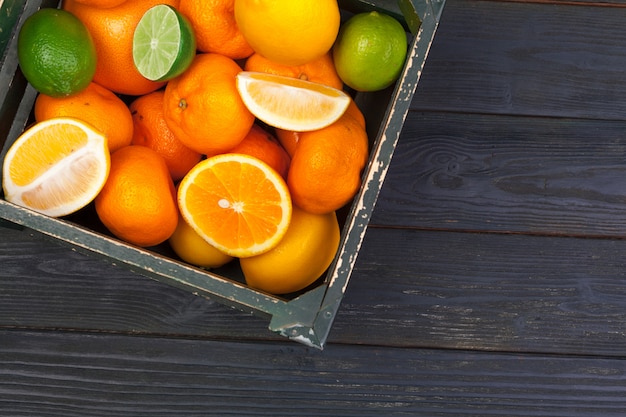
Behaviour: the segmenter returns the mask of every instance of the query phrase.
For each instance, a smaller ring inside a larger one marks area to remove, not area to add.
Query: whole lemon
[[[65,97],[83,90],[89,85],[95,74],[97,58],[94,43],[89,32],[82,22],[72,14],[63,10],[48,8],[44,8],[34,13],[26,19],[18,35],[18,59],[20,67],[25,77],[37,91],[53,97]]]
[[[196,266],[204,268],[216,268],[224,265],[232,260],[232,257],[222,252],[207,242],[179,215],[178,225],[174,232],[168,241],[175,253],[184,261]]]
[[[321,276],[330,265],[338,248],[340,239],[340,230],[335,212],[324,214],[312,214],[293,205],[292,219],[285,235],[276,247],[268,252],[256,256],[240,259],[240,263],[246,282],[250,287],[274,294],[285,294],[298,291],[308,286]]]
[[[383,89],[391,85],[399,76],[404,65],[407,52],[407,36],[401,24],[393,17],[375,11],[354,15],[342,25],[333,49],[333,57],[338,74],[345,84],[357,91],[375,91]]]
[[[235,20],[240,31],[253,50],[273,62],[285,65],[301,65],[321,57],[331,49],[339,31],[340,21],[340,11],[336,0],[235,0],[234,5]]]

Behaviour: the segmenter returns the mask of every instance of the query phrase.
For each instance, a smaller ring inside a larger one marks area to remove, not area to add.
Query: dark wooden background
[[[0,416],[344,416],[623,416],[626,412],[626,46],[626,2],[449,0],[354,272],[325,350],[320,352],[270,334],[266,321],[174,289],[96,258],[88,257],[29,232],[0,227]]]

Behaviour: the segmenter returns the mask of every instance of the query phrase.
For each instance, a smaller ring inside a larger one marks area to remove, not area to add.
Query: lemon
[[[177,227],[168,241],[173,250],[181,259],[190,264],[204,268],[216,268],[224,265],[232,260],[232,257],[220,251],[206,241],[179,215],[179,219]]]
[[[285,235],[275,248],[261,255],[240,259],[240,263],[246,282],[250,287],[274,294],[285,294],[298,291],[308,286],[318,279],[330,265],[338,248],[340,239],[340,230],[335,212],[324,214],[312,214],[294,206],[290,225]]]
[[[336,42],[333,48],[333,57],[337,72],[344,83],[355,90],[360,91],[375,91],[383,89],[394,83],[400,74],[405,62],[407,51],[407,36],[401,24],[392,17],[376,11],[357,14],[353,16],[341,26]]]
[[[245,39],[254,51],[273,62],[285,65],[302,65],[322,56],[330,50],[337,36],[340,23],[340,13],[337,0],[235,0],[234,5],[235,20],[240,31]]]
[[[53,118],[35,124],[21,135],[9,149],[4,160],[2,178],[5,200],[56,218],[75,212],[93,201],[103,187],[108,177],[110,169],[110,157],[106,137],[84,122],[70,118]]]
[[[68,96],[81,91],[89,85],[95,74],[97,57],[93,40],[85,25],[72,14],[64,10],[45,8],[36,12],[26,19],[18,35],[18,59],[20,67],[25,77],[37,91],[53,97],[61,97]]]
[[[236,78],[238,91],[246,107],[260,120],[271,126],[286,130],[302,132],[321,129],[328,126],[336,121],[343,115],[350,103],[350,97],[342,91],[326,85],[296,78],[266,73],[241,71]]]

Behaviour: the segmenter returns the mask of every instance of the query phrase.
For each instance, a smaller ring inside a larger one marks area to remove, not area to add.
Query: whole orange
[[[130,145],[122,148],[111,154],[111,164],[108,179],[95,200],[96,211],[103,224],[118,238],[135,245],[145,247],[153,246],[165,241],[172,235],[176,228],[178,220],[178,213],[175,188],[164,160],[157,152],[147,147]]]
[[[175,135],[188,147],[204,154],[213,155],[228,151],[241,142],[251,128],[255,119],[243,102],[236,87],[236,76],[241,70],[238,64],[230,58],[219,54],[208,53],[197,55],[189,68],[180,76],[168,82],[165,89],[164,104],[164,113],[166,122]]]
[[[234,59],[240,59],[248,57],[254,52],[239,30],[234,17],[234,0],[180,0],[179,11],[189,19],[195,31],[198,50],[202,52],[210,52],[219,53]]]
[[[175,182],[183,178],[190,169],[200,161],[203,155],[187,147],[174,135],[165,122],[163,104],[164,92],[159,90],[136,98],[129,106],[134,126],[132,141],[133,145],[146,146],[154,150],[164,158],[172,178]]]
[[[286,180],[290,162],[290,156],[273,135],[255,123],[249,132],[239,144],[227,152],[233,153],[241,153],[256,157],[266,163],[282,176]]]
[[[138,0],[126,1],[115,7],[105,8],[93,7],[79,3],[75,0],[66,0],[62,3],[64,9],[76,15],[85,25],[91,33],[96,47],[97,59],[96,72],[94,78],[95,82],[117,93],[128,95],[141,95],[158,89],[163,83],[150,81],[142,76],[135,67],[132,55],[133,34],[136,26],[143,15],[150,7],[159,4],[168,4],[174,7],[178,7],[179,0]]]
[[[356,118],[346,112],[338,121],[327,127],[319,130],[307,132],[301,132],[294,155],[291,161],[287,182],[294,204],[306,211],[319,214],[332,212],[337,210],[349,202],[358,191],[361,184],[361,173],[368,159],[368,138],[365,130]]]
[[[108,8],[117,6],[123,3],[128,0],[75,0],[76,3],[78,3],[94,7],[103,8]]]
[[[57,117],[71,117],[87,122],[106,136],[109,150],[111,152],[130,144],[133,136],[133,123],[130,111],[127,106],[119,97],[109,90],[95,83],[90,83],[87,88],[76,94],[68,97],[56,98],[43,94],[39,94],[35,102],[34,113],[36,121],[41,121]]]
[[[333,62],[331,53],[327,53],[318,58],[301,65],[285,65],[274,62],[257,53],[255,53],[246,60],[244,68],[247,71],[252,71],[263,72],[292,77],[323,84],[339,89],[343,89],[343,83],[336,71]]]
[[[279,129],[275,129],[275,134],[280,143],[292,158],[295,153],[297,145],[302,132]],[[351,101],[345,113],[355,118],[361,126],[365,129],[366,125],[365,118],[354,100]]]

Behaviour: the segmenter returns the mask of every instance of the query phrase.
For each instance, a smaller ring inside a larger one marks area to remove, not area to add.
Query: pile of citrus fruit
[[[398,77],[406,56],[406,35],[399,22],[378,12],[358,14],[342,24],[337,0],[64,0],[61,9],[41,9],[25,21],[18,38],[19,65],[29,82],[39,91],[34,108],[35,123],[8,150],[3,165],[3,186],[5,199],[51,216],[65,216],[93,203],[99,219],[117,238],[145,248],[168,242],[181,259],[196,266],[212,269],[238,258],[248,286],[279,295],[299,291],[314,282],[328,268],[339,246],[340,232],[336,211],[351,201],[359,189],[369,150],[364,117],[349,94],[352,90],[369,91],[387,87]],[[372,48],[360,51],[357,46],[368,36]]]

